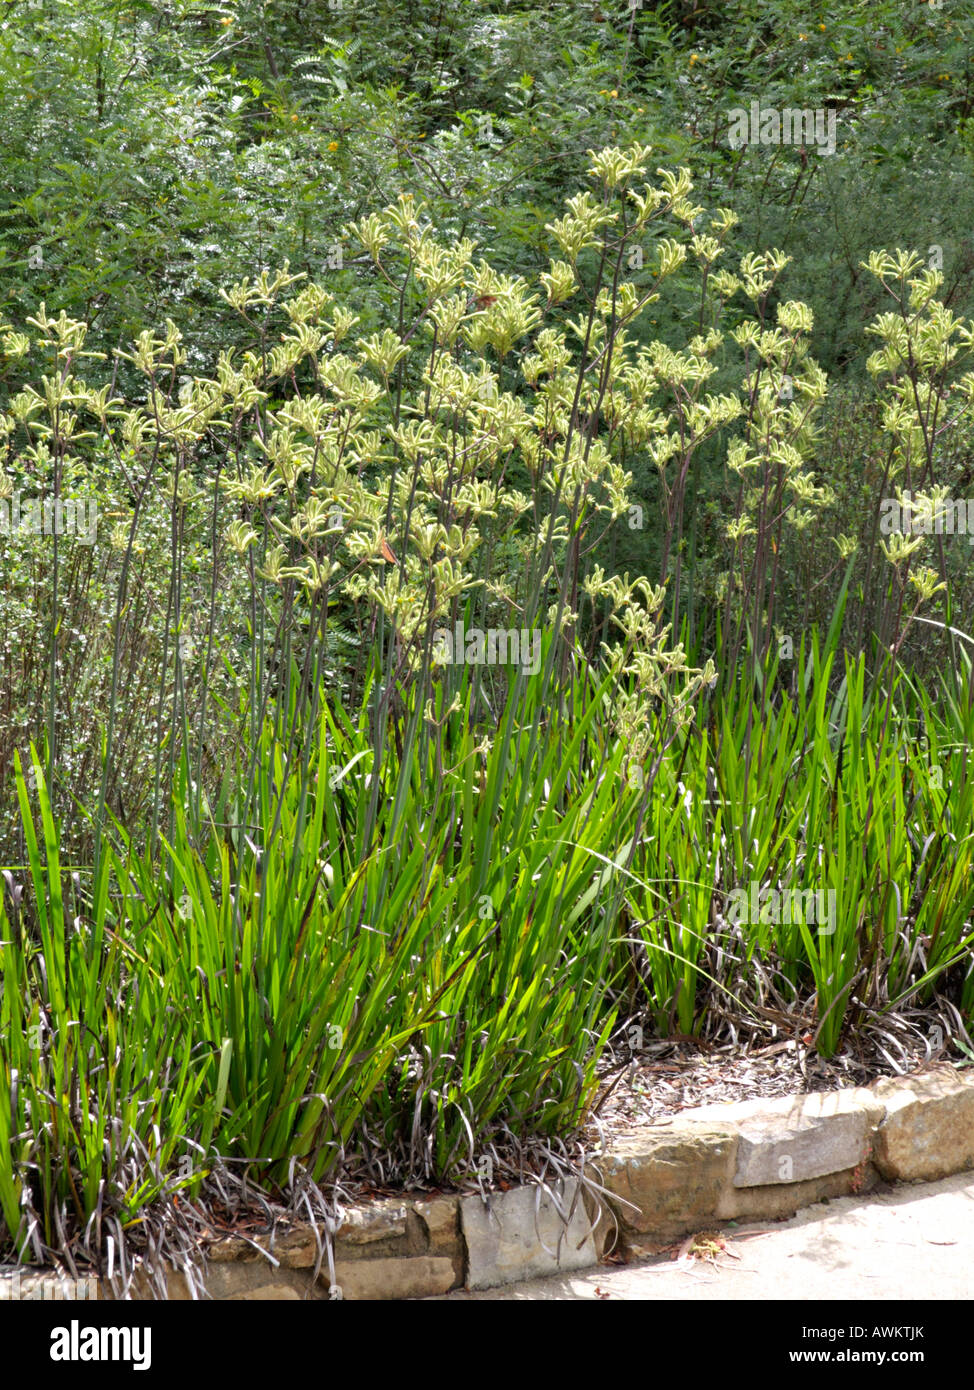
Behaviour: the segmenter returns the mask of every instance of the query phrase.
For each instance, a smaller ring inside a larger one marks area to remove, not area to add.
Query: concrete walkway
[[[721,1233],[726,1250],[711,1249],[711,1258],[654,1258],[625,1266],[603,1265],[586,1272],[471,1293],[459,1290],[438,1300],[574,1300],[581,1299],[713,1301],[774,1299],[797,1300],[863,1299],[952,1300],[974,1298],[974,1173],[963,1173],[936,1183],[897,1186],[885,1192],[838,1199],[807,1208],[786,1222],[725,1227]]]

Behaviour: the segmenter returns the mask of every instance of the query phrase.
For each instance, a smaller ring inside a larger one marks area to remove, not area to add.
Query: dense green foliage
[[[170,316],[186,335],[189,370],[212,372],[219,351],[254,341],[219,297],[219,287],[283,263],[324,283],[359,315],[363,331],[377,326],[387,305],[383,283],[342,228],[406,192],[424,201],[442,238],[474,237],[498,270],[533,278],[546,267],[553,245],[546,226],[575,187],[588,150],[610,143],[651,142],[664,164],[689,164],[709,206],[728,206],[739,218],[727,245],[732,258],[778,246],[791,258],[781,289],[813,311],[812,353],[835,384],[820,449],[823,470],[836,490],[836,529],[867,533],[870,517],[858,476],[872,393],[863,373],[863,334],[883,297],[860,263],[878,246],[910,247],[945,273],[944,300],[955,313],[974,313],[970,39],[974,19],[961,4],[853,3],[834,9],[752,0],[730,8],[705,4],[526,4],[489,0],[423,5],[387,0],[310,0],[292,5],[85,4],[16,5],[0,25],[0,80],[5,94],[4,177],[0,185],[0,252],[7,317],[20,327],[43,303],[89,324],[88,347],[110,352]],[[720,433],[695,462],[676,553],[663,554],[655,526],[616,536],[602,562],[659,577],[671,572],[682,547],[702,597],[710,602],[720,520],[729,506]],[[838,114],[835,154],[795,147],[729,146],[727,112],[756,98],[765,106],[831,108]],[[830,613],[842,575],[818,576],[809,604],[807,570],[823,561],[798,547],[786,554],[776,595],[782,628],[794,635]],[[680,348],[699,314],[691,278],[638,332]],[[971,441],[956,436],[942,442],[944,482],[967,476]],[[662,502],[653,464],[634,458],[635,495],[652,515]],[[854,577],[849,617],[853,650],[861,639],[857,580],[871,587],[866,571]],[[914,631],[910,659],[939,664]],[[690,597],[694,624],[707,618]],[[120,363],[119,384],[135,386]]]

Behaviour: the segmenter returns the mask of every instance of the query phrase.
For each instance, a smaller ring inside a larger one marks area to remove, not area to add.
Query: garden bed
[[[918,1073],[933,1063],[920,1047],[901,1069],[874,1056],[868,1063],[847,1049],[830,1059],[821,1057],[806,1043],[789,1039],[755,1047],[702,1047],[694,1042],[659,1042],[647,1044],[640,1057],[607,1081],[584,1133],[596,1143],[600,1134],[612,1134],[704,1105],[762,1099],[866,1085],[883,1077]]]
[[[332,1236],[319,1224],[253,1220],[239,1215],[234,1231],[210,1231],[202,1240],[204,1296],[218,1300],[378,1300],[435,1297],[460,1287],[485,1288],[551,1273],[660,1253],[688,1234],[743,1219],[784,1219],[813,1202],[869,1191],[884,1183],[935,1179],[974,1168],[974,1075],[940,1063],[912,1076],[879,1078],[869,1086],[711,1104],[614,1132],[582,1178],[505,1186],[490,1193],[399,1193],[344,1208]],[[0,1296],[41,1297],[45,1271],[0,1275]],[[171,1269],[166,1280],[169,1299],[199,1297],[200,1286],[183,1271]],[[151,1297],[150,1284],[136,1274],[131,1296]],[[98,1282],[96,1297],[113,1296],[107,1282]]]

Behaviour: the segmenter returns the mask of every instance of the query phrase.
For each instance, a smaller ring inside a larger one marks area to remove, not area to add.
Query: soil
[[[697,1043],[659,1043],[648,1046],[642,1054],[607,1078],[583,1135],[590,1141],[673,1117],[676,1113],[700,1106],[864,1086],[883,1075],[904,1074],[903,1067],[867,1065],[849,1055],[838,1055],[826,1062],[812,1048],[790,1039],[747,1052],[739,1048],[702,1050]],[[934,1063],[920,1054],[905,1074],[928,1070]]]

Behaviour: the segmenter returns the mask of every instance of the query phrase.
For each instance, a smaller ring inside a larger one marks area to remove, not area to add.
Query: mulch
[[[882,1076],[895,1074],[893,1067],[865,1063],[849,1053],[824,1060],[812,1048],[792,1039],[751,1050],[704,1048],[689,1042],[661,1042],[649,1044],[637,1059],[616,1069],[605,1081],[585,1131],[585,1138],[608,1137],[626,1130],[670,1119],[682,1111],[706,1105],[773,1098],[866,1085]],[[909,1074],[929,1069],[931,1061],[918,1054]]]

